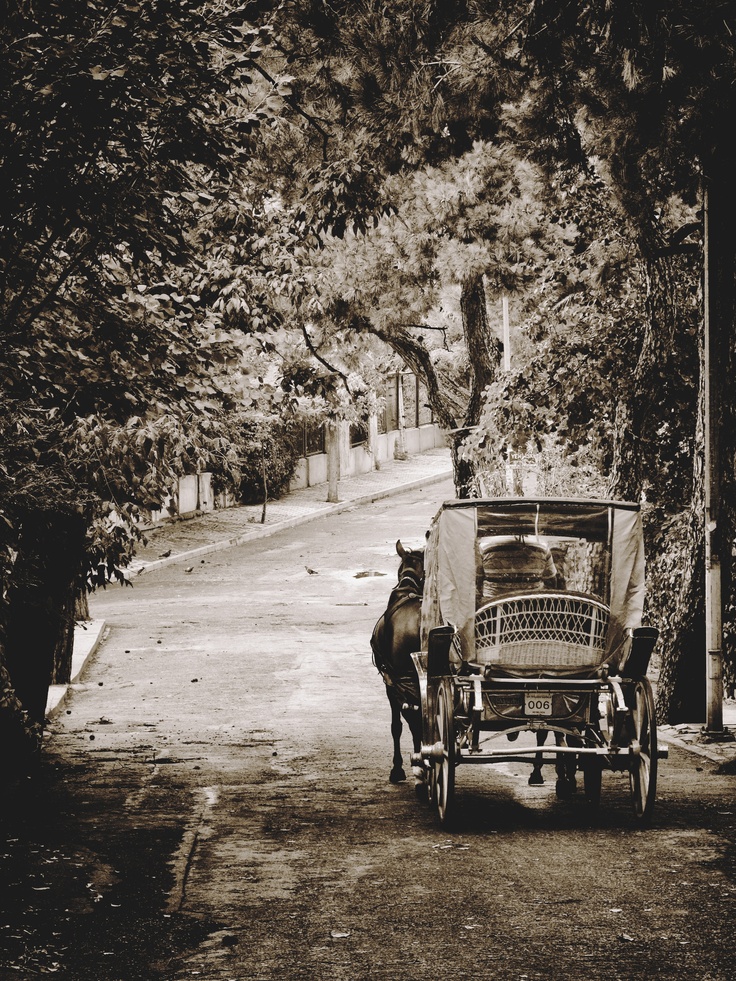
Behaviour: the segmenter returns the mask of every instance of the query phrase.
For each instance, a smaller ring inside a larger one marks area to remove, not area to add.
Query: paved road
[[[654,828],[639,832],[632,824],[627,784],[620,775],[605,774],[600,817],[592,821],[581,800],[557,802],[552,784],[529,789],[524,768],[474,768],[458,772],[459,829],[449,837],[409,785],[391,786],[388,706],[366,643],[396,574],[395,539],[419,545],[431,514],[452,488],[440,485],[360,508],[183,565],[151,571],[131,588],[109,590],[95,598],[93,613],[111,624],[111,631],[63,713],[54,721],[41,771],[3,805],[0,865],[0,979],[35,978],[48,972],[73,981],[257,981],[384,981],[475,978],[561,981],[648,978],[729,981],[736,975],[732,930],[736,898],[734,776],[719,774],[711,763],[675,749],[663,765]]]

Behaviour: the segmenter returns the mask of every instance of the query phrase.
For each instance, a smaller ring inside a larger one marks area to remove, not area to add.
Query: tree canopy
[[[708,1],[637,6],[621,2],[447,3],[434,0],[293,0],[236,4],[221,0],[150,0],[15,3],[0,26],[0,118],[4,136],[0,162],[0,367],[4,396],[0,414],[0,501],[4,579],[10,581],[28,515],[82,515],[88,543],[73,578],[112,576],[134,547],[135,508],[160,502],[175,475],[207,466],[223,480],[237,480],[237,435],[247,421],[268,420],[306,404],[355,419],[375,403],[376,382],[393,357],[423,377],[435,416],[451,437],[459,491],[470,494],[504,474],[509,458],[553,462],[617,496],[647,498],[654,543],[677,520],[681,554],[689,557],[679,600],[688,622],[659,607],[676,665],[701,630],[698,506],[702,493],[697,424],[703,181],[726,181],[733,154],[724,135],[734,111],[734,25],[731,4]],[[505,297],[513,316],[511,371],[503,373],[499,311]],[[673,682],[666,713],[691,710]],[[735,454],[733,426],[724,437],[725,470]],[[730,562],[726,562],[725,608],[733,607]],[[731,542],[736,518],[729,510],[724,535]],[[734,355],[732,315],[726,348]]]

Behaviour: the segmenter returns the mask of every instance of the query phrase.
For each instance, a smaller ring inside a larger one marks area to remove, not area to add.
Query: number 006
[[[529,693],[525,693],[525,714],[536,716],[550,716],[552,713],[552,694]]]

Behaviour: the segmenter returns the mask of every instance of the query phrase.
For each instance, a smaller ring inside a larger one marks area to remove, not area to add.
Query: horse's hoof
[[[406,774],[402,767],[391,771],[389,779],[391,783],[396,784],[402,782],[406,780]]]
[[[563,800],[567,800],[571,798],[576,788],[570,781],[562,779],[558,779],[555,788],[557,797]]]
[[[540,785],[544,785],[544,777],[540,771],[532,771],[531,775],[529,776],[528,783],[531,786]]]

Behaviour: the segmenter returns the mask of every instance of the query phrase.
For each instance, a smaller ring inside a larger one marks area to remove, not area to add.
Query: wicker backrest
[[[476,612],[475,623],[476,660],[512,671],[535,669],[543,670],[558,669],[569,671],[595,667],[603,661],[609,612],[606,605],[588,596],[561,592],[536,592],[497,600],[484,606]]]

